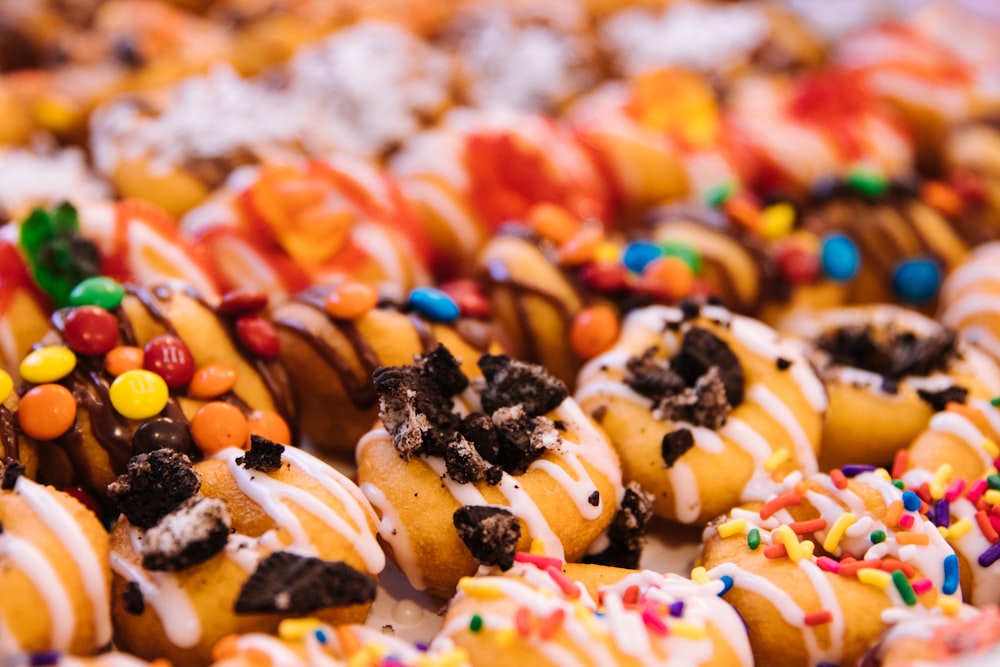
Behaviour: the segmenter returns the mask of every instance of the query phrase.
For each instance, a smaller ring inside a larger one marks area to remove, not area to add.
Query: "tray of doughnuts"
[[[0,667],[57,665],[107,667],[481,667],[495,664],[849,667],[990,664],[1000,651],[1000,248],[1000,18],[989,3],[764,1],[544,0],[43,0],[0,12]]]

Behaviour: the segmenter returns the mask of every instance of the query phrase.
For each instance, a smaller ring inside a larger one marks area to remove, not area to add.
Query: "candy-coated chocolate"
[[[88,305],[72,308],[66,315],[63,326],[63,334],[66,342],[72,350],[82,355],[93,356],[105,354],[115,347],[118,339],[118,322],[116,317],[106,310],[97,306]]]
[[[148,370],[160,375],[170,388],[177,388],[182,387],[190,382],[195,372],[195,364],[193,356],[187,345],[178,337],[171,335],[160,335],[150,340],[144,347],[143,367]]]
[[[680,240],[668,240],[660,244],[665,256],[681,258],[690,268],[692,273],[696,275],[700,273],[702,265],[702,259],[700,254],[696,248],[690,244]]]
[[[591,260],[597,250],[604,242],[604,229],[599,225],[588,225],[581,228],[579,232],[558,248],[558,263],[571,266],[582,264]]]
[[[39,384],[58,381],[72,372],[76,365],[76,356],[69,348],[58,346],[46,346],[34,350],[24,357],[20,365],[19,370],[21,377],[28,382]]]
[[[415,311],[433,321],[448,322],[456,320],[460,314],[459,307],[451,297],[439,289],[427,287],[421,287],[411,291],[409,298],[409,304]]]
[[[535,206],[528,212],[527,219],[530,226],[541,238],[548,240],[558,245],[562,245],[571,239],[579,230],[580,222],[561,206],[549,203],[542,203]]]
[[[665,255],[665,251],[661,246],[647,241],[635,241],[627,245],[622,258],[623,263],[628,270],[637,273],[641,273],[651,262]]]
[[[95,276],[82,281],[73,288],[69,296],[69,303],[73,306],[95,306],[109,311],[118,308],[124,298],[125,290],[123,286],[113,279],[102,276]]]
[[[824,239],[821,247],[820,256],[824,274],[834,281],[848,281],[855,277],[860,267],[860,255],[856,244],[848,237],[842,234],[831,234]]]
[[[210,456],[228,447],[245,447],[249,439],[250,431],[247,419],[239,409],[230,404],[216,401],[202,406],[195,414],[191,421],[191,435],[196,445],[206,456]]]
[[[5,371],[0,368],[0,403],[4,403],[11,394],[13,390],[13,378]]]
[[[348,320],[355,319],[367,313],[377,305],[379,296],[376,288],[368,284],[355,281],[346,281],[332,288],[325,299],[324,306],[326,313],[334,318]]]
[[[291,444],[291,432],[287,423],[278,413],[270,410],[255,410],[247,418],[249,434],[256,434],[276,443],[285,444]]]
[[[119,413],[128,418],[138,420],[150,418],[163,410],[167,403],[169,396],[169,391],[166,383],[160,375],[148,370],[140,369],[127,371],[119,376],[112,382],[109,392],[112,405]]]
[[[201,399],[213,399],[231,390],[234,386],[238,377],[238,371],[233,367],[226,364],[209,364],[198,369],[194,374],[188,386],[188,393],[191,397]]]
[[[570,329],[570,344],[575,353],[582,359],[589,359],[606,350],[614,343],[618,336],[619,330],[618,316],[612,308],[602,305],[586,307],[575,318]]]
[[[463,316],[476,318],[489,316],[490,312],[490,304],[479,285],[475,281],[467,279],[456,279],[440,285],[440,289],[454,300]]]
[[[815,254],[795,244],[785,244],[777,251],[776,262],[783,276],[790,282],[797,285],[807,284],[816,280],[820,272],[819,260]]]
[[[105,370],[110,374],[115,377],[119,376],[128,371],[141,369],[143,365],[144,353],[142,348],[131,346],[118,346],[109,351],[106,355],[104,362]]]
[[[168,418],[158,418],[147,422],[139,426],[133,434],[132,443],[133,454],[149,453],[158,449],[167,448],[180,452],[190,452],[193,448],[191,435],[187,425],[178,423]]]
[[[235,327],[237,336],[242,344],[249,352],[266,359],[274,358],[278,355],[280,347],[278,336],[274,328],[267,320],[255,315],[245,315],[238,319]]]
[[[903,302],[922,303],[931,299],[936,295],[941,284],[942,278],[941,268],[933,259],[926,257],[915,257],[898,262],[894,268],[892,278],[893,289]]]
[[[60,384],[41,384],[26,392],[19,402],[17,416],[21,428],[27,436],[37,440],[52,440],[66,433],[75,423],[77,408],[77,403],[71,392]]]
[[[785,237],[791,232],[794,226],[796,215],[795,208],[787,202],[780,202],[767,207],[761,212],[760,221],[760,232],[766,239],[775,240]]]
[[[662,257],[649,264],[641,275],[637,283],[638,288],[651,294],[658,298],[662,298],[668,301],[677,301],[690,295],[694,284],[694,276],[688,264],[683,260],[677,257]]]
[[[589,285],[601,291],[607,292],[625,289],[627,285],[627,271],[619,261],[608,262],[596,261],[585,265],[581,269],[581,278]]]
[[[874,198],[882,196],[887,192],[889,185],[888,179],[880,173],[874,171],[863,169],[855,169],[848,173],[845,178],[845,183],[864,196]]]
[[[258,313],[266,307],[268,302],[268,295],[261,291],[250,289],[234,289],[223,295],[218,306],[218,312],[229,315],[245,315]]]

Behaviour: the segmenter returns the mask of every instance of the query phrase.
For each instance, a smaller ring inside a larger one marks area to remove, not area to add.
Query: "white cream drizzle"
[[[0,560],[5,560],[14,567],[20,569],[31,582],[46,604],[51,624],[51,645],[57,650],[67,650],[72,642],[76,621],[69,592],[62,583],[58,573],[46,555],[28,540],[4,532],[0,534]]]

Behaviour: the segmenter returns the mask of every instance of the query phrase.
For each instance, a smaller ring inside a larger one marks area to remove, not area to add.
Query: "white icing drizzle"
[[[985,470],[993,465],[993,460],[982,445],[983,441],[986,437],[978,428],[962,415],[956,412],[948,411],[943,411],[935,414],[930,421],[928,431],[953,435],[963,441],[974,452],[978,455]],[[981,403],[973,402],[973,407],[978,407],[983,414],[989,414],[996,411],[984,401],[985,407]]]
[[[426,590],[427,586],[423,573],[417,561],[416,555],[405,524],[400,518],[395,508],[380,489],[371,483],[365,482],[360,487],[365,496],[381,517],[378,523],[378,532],[380,537],[391,546],[395,561],[406,576],[412,587],[419,591]],[[377,429],[364,436],[358,446],[359,453],[368,441],[390,437],[384,429]]]
[[[44,553],[29,541],[4,531],[0,536],[0,561],[5,561],[15,568],[19,568],[32,583],[46,605],[51,624],[51,644],[54,649],[67,651],[72,641],[76,620],[70,595],[62,583],[58,573]]]
[[[111,553],[111,570],[128,581],[137,585],[145,603],[151,606],[159,618],[166,636],[176,647],[187,648],[197,645],[201,638],[202,632],[200,618],[188,593],[179,586],[176,576],[163,572],[147,572],[116,553]],[[130,535],[133,544],[137,543],[138,537],[136,529],[129,527]]]
[[[90,546],[90,542],[78,523],[56,499],[49,490],[21,475],[17,480],[14,489],[29,505],[42,523],[54,533],[78,569],[82,584],[90,600],[93,612],[95,640],[98,646],[107,645],[111,639],[110,607],[108,582],[104,567],[94,550]]]

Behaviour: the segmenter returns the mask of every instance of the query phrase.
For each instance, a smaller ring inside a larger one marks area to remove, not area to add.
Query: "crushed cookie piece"
[[[453,522],[460,538],[475,558],[485,565],[495,565],[506,571],[513,566],[517,545],[521,535],[521,527],[517,518],[507,509],[491,506],[463,506],[453,513]]]
[[[282,466],[281,456],[285,449],[284,445],[275,443],[257,434],[251,434],[250,439],[251,447],[244,456],[236,458],[235,462],[247,469],[252,469],[264,472],[272,472],[278,470]]]
[[[126,472],[108,486],[108,495],[132,524],[140,528],[148,529],[186,500],[195,495],[200,488],[201,481],[187,456],[170,449],[165,448],[132,457],[128,462]]]
[[[717,367],[726,392],[726,398],[731,406],[735,407],[743,403],[745,379],[743,369],[738,358],[727,343],[708,330],[698,327],[692,327],[684,335],[680,350],[670,361],[670,367],[684,379],[687,386],[694,386],[698,378],[706,374],[712,366]]]
[[[718,368],[713,366],[707,373],[699,378],[693,388],[686,388],[679,394],[664,396],[657,404],[654,410],[654,417],[661,420],[684,421],[716,430],[725,424],[732,409],[727,399],[727,394],[719,374]]]
[[[375,599],[376,583],[373,577],[340,561],[327,561],[283,551],[273,553],[259,563],[258,567],[245,583],[235,603],[234,610],[238,614],[275,613],[303,615],[327,608],[369,603]]]
[[[968,390],[955,384],[940,391],[931,391],[923,389],[918,389],[917,393],[919,397],[930,405],[933,411],[938,412],[945,410],[948,403],[958,403],[963,404],[967,401],[968,395]]]
[[[478,453],[487,461],[494,464],[498,462],[500,446],[498,435],[491,418],[483,413],[473,413],[463,419],[460,430],[467,440],[472,443]]]
[[[691,299],[686,299],[680,302],[679,307],[685,320],[690,320],[695,319],[700,315],[701,307],[698,301]]]
[[[680,457],[694,446],[694,440],[692,432],[686,428],[682,428],[669,433],[663,436],[661,447],[661,454],[664,461],[664,468],[669,468],[673,466]]]
[[[953,359],[959,356],[957,332],[949,328],[943,328],[938,335],[918,336],[911,331],[901,330],[893,324],[877,329],[869,324],[842,327],[822,334],[816,341],[817,347],[828,355],[832,364],[856,367],[878,374],[890,380],[897,381],[910,375],[925,376],[940,371],[945,371]]]
[[[685,384],[684,378],[672,369],[669,361],[657,356],[658,348],[654,346],[645,350],[641,355],[631,357],[626,363],[626,374],[624,380],[627,385],[641,395],[656,399],[663,396],[683,391]]]
[[[446,474],[455,481],[461,484],[485,480],[487,470],[489,466],[473,445],[459,433],[456,438],[445,451]]]
[[[133,581],[129,581],[125,586],[122,592],[123,609],[128,613],[132,615],[140,615],[144,613],[145,607],[145,602],[144,597],[138,584]]]
[[[777,369],[780,371],[785,371],[790,368],[793,362],[791,360],[784,358],[780,357],[775,360]]]
[[[193,497],[188,499],[145,532],[142,543],[142,560],[144,568],[155,571],[178,571],[206,561],[224,549],[230,533],[231,521],[229,513],[224,502],[215,498]]]
[[[653,514],[653,495],[644,492],[636,482],[632,482],[626,487],[621,504],[607,529],[608,545],[603,551],[585,556],[584,562],[631,569],[638,569],[645,540],[646,529]]]
[[[0,462],[0,489],[5,490],[12,490],[14,487],[18,478],[25,474],[25,469],[19,461],[8,458]]]
[[[592,506],[597,507],[600,503],[600,495],[599,491],[595,490],[588,498],[588,503]]]
[[[460,363],[444,345],[440,344],[429,353],[416,356],[414,360],[414,366],[423,378],[435,384],[439,394],[449,397],[462,393],[469,386],[469,380],[462,371]]]
[[[564,383],[553,376],[541,366],[516,360],[506,355],[483,354],[478,363],[487,382],[481,397],[482,406],[485,412],[490,414],[503,407],[521,405],[529,417],[544,415],[559,406],[568,397],[568,391]]]

